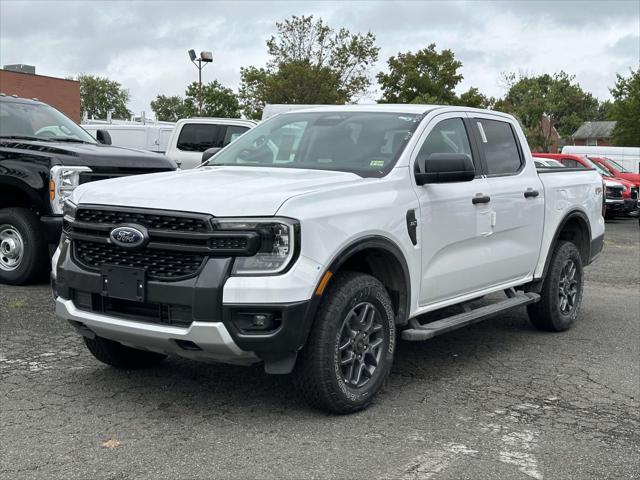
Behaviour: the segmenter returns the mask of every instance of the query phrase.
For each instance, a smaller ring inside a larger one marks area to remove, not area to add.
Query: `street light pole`
[[[200,117],[202,114],[202,70],[207,63],[211,63],[213,61],[212,52],[208,51],[204,51],[200,52],[200,56],[196,57],[195,51],[192,49],[188,51],[190,59],[195,66],[198,70],[198,110]]]

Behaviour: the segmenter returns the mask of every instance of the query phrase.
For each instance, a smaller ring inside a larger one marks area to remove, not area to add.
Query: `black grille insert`
[[[197,274],[205,259],[204,255],[180,251],[146,248],[140,251],[132,250],[126,250],[111,244],[75,239],[73,242],[75,259],[87,269],[99,271],[102,265],[118,265],[146,269],[148,278],[162,280],[176,280]]]
[[[131,223],[142,225],[149,229],[186,232],[210,232],[212,228],[207,220],[198,216],[184,216],[184,214],[178,215],[129,211],[106,210],[100,209],[88,209],[79,209],[76,215],[76,220],[80,222],[99,224],[113,225]]]

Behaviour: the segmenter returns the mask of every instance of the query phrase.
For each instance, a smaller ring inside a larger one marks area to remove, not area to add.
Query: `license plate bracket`
[[[103,265],[101,268],[102,284],[102,296],[107,297],[140,302],[144,302],[146,298],[146,270],[139,268],[120,266]]]

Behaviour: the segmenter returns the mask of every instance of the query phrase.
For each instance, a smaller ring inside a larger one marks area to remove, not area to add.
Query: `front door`
[[[435,117],[427,128],[412,157],[411,165],[415,168],[416,159],[435,153],[462,153],[470,156],[476,166],[477,177],[472,181],[452,183],[428,184],[416,187],[420,205],[422,272],[419,305],[425,306],[478,290],[486,285],[489,260],[489,244],[485,239],[491,232],[491,214],[489,204],[478,200],[489,194],[487,182],[483,177],[476,151],[472,149],[463,113],[449,113]]]

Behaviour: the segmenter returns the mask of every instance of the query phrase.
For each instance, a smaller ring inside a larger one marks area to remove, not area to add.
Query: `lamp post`
[[[200,52],[200,56],[196,58],[196,53],[192,48],[188,52],[191,62],[195,65],[199,72],[198,77],[198,97],[198,107],[199,115],[202,115],[202,70],[207,63],[211,63],[213,61],[212,52],[208,51],[204,51]]]

